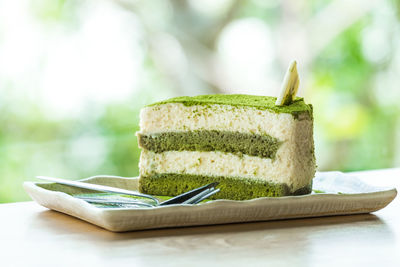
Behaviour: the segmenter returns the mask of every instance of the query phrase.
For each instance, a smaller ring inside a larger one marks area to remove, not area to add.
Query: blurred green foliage
[[[323,135],[328,141],[331,164],[332,168],[344,171],[351,171],[392,167],[397,148],[396,143],[396,134],[400,110],[398,103],[385,106],[378,102],[372,92],[374,78],[378,71],[384,67],[370,62],[362,55],[362,40],[361,35],[370,22],[370,18],[366,17],[351,26],[333,41],[314,62],[312,71],[314,80],[314,85],[308,93],[315,104],[315,122],[318,133]],[[385,90],[380,93],[385,94]]]
[[[52,116],[33,90],[40,91],[41,83],[20,82],[28,76],[36,77],[44,70],[45,60],[37,59],[37,67],[28,74],[24,73],[8,77],[6,67],[0,68],[0,189],[0,202],[22,201],[30,199],[22,190],[21,182],[33,179],[35,175],[43,175],[74,179],[100,174],[107,174],[131,177],[138,175],[139,151],[135,134],[139,129],[139,111],[143,105],[175,95],[209,93],[226,93],[215,78],[226,79],[222,74],[210,72],[215,66],[206,65],[216,60],[215,52],[222,30],[236,20],[246,18],[257,18],[275,31],[274,37],[278,39],[283,24],[295,13],[299,24],[340,1],[302,1],[292,6],[279,1],[232,1],[220,5],[217,13],[208,0],[208,9],[191,1],[164,1],[158,6],[147,1],[116,1],[100,11],[101,16],[112,4],[117,15],[131,14],[135,23],[140,22],[142,27],[140,31],[143,59],[140,66],[140,82],[132,92],[122,99],[97,102],[89,98],[78,116]],[[374,25],[377,16],[383,21],[380,11],[373,8],[342,29],[315,57],[311,57],[305,67],[308,71],[305,94],[306,100],[314,105],[317,160],[320,170],[336,170],[347,171],[394,167],[399,165],[400,139],[400,110],[397,89],[377,88],[377,77],[383,76],[383,80],[391,79],[388,86],[394,86],[398,80],[395,73],[400,63],[400,58],[397,46],[400,33],[387,23],[381,27],[390,37],[387,55],[383,60],[374,62],[365,55],[365,31]],[[94,1],[48,0],[37,0],[29,2],[26,16],[46,28],[43,38],[71,33],[82,27],[85,16],[93,12],[93,6],[100,5]],[[277,78],[283,76],[285,60],[276,56],[273,62],[276,67]],[[7,40],[4,33],[10,25],[0,21],[0,47]],[[388,1],[386,9],[399,10],[399,1]],[[179,54],[182,49],[186,60],[180,60]],[[156,50],[161,38],[163,50]],[[171,35],[167,38],[159,32],[163,31]],[[132,62],[140,60],[133,56]],[[396,18],[396,29],[400,24]],[[285,55],[282,51],[276,54]]]

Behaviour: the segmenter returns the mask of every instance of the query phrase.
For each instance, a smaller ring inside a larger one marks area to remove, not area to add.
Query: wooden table
[[[315,218],[253,223],[156,230],[122,233],[113,233],[66,215],[46,209],[33,202],[14,203],[0,205],[0,266],[141,266],[344,266],[400,266],[400,198],[398,197],[384,209],[372,214]],[[400,190],[400,168],[356,173],[360,177],[371,184],[393,186]]]

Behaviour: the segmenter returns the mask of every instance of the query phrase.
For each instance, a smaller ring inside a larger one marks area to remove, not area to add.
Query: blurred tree
[[[0,202],[28,200],[20,184],[40,174],[75,179],[102,173],[132,177],[138,175],[139,151],[134,133],[139,129],[139,111],[145,104],[172,96],[217,93],[245,93],[274,95],[279,86],[287,63],[295,57],[299,62],[301,79],[300,89],[306,100],[314,105],[317,160],[320,170],[336,170],[347,171],[400,166],[400,92],[397,85],[400,68],[400,1],[325,0],[299,1],[182,0],[154,1],[35,0],[0,2],[0,180]]]

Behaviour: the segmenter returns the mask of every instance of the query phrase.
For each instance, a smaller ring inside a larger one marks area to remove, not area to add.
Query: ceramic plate
[[[270,198],[266,197],[243,201],[221,200],[210,201],[194,205],[177,205],[148,208],[141,208],[125,206],[102,206],[90,204],[73,196],[93,193],[93,191],[56,184],[28,182],[24,182],[24,189],[36,202],[43,206],[81,219],[111,231],[119,232],[137,230],[160,228],[220,224],[288,219],[325,216],[368,213],[376,211],[385,207],[395,198],[397,191],[393,188],[380,188],[366,184],[355,177],[338,172],[321,172],[316,174],[313,184],[314,193],[307,195]],[[109,176],[97,176],[81,180],[88,183],[100,184],[132,190],[138,190],[138,179]]]

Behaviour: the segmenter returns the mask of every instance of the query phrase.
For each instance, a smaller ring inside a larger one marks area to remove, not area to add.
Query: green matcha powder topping
[[[192,97],[184,96],[173,98],[159,102],[154,103],[147,106],[155,106],[170,103],[180,103],[186,106],[203,105],[226,105],[238,107],[252,107],[261,110],[268,110],[272,112],[279,113],[287,113],[291,114],[296,117],[301,113],[308,113],[311,118],[312,112],[312,106],[305,103],[303,98],[297,97],[294,100],[290,105],[280,106],[276,106],[275,103],[277,98],[268,96],[245,95],[241,94],[217,94],[213,95],[201,95]]]

